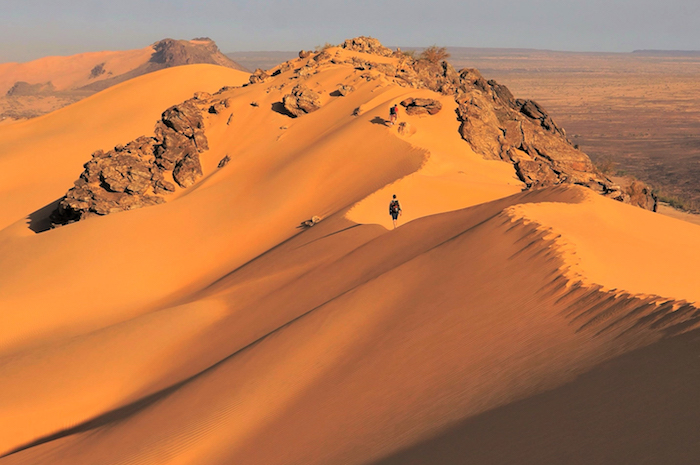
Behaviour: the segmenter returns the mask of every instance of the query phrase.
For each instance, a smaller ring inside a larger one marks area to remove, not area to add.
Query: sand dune
[[[183,40],[164,39],[142,49],[119,51],[109,51],[85,53],[69,56],[51,56],[24,63],[0,63],[0,120],[13,120],[30,118],[45,114],[68,105],[109,87],[139,76],[170,67],[192,64],[215,64],[243,71],[247,70],[228,58],[219,51],[215,43],[209,39]]]
[[[694,329],[700,322],[697,269],[700,227],[603,198],[580,186],[560,186],[524,192],[511,164],[481,159],[459,136],[453,101],[432,91],[398,86],[381,77],[368,79],[354,66],[325,64],[303,82],[321,94],[321,109],[292,120],[279,105],[297,80],[295,72],[309,57],[269,81],[225,91],[227,110],[206,115],[209,150],[200,155],[204,177],[191,188],[180,190],[161,205],[92,218],[35,235],[25,218],[67,191],[90,152],[148,132],[168,102],[141,100],[147,95],[171,96],[165,82],[178,83],[185,98],[192,92],[188,75],[205,91],[242,81],[235,71],[201,65],[172,69],[127,82],[54,114],[37,119],[24,133],[0,134],[5,147],[27,147],[25,154],[40,153],[47,169],[27,170],[16,155],[0,157],[10,188],[0,200],[5,221],[0,236],[0,430],[0,463],[285,464],[371,463],[384,459],[402,463],[401,451],[423,446],[427,464],[441,452],[428,441],[467,420],[488,424],[488,417],[566,385],[592,370],[605,361]],[[444,109],[435,116],[401,116],[415,131],[412,135],[382,124],[390,105],[408,96],[440,99]],[[392,192],[399,194],[405,213],[397,230],[391,230],[386,208]],[[91,124],[100,108],[104,117],[123,121],[114,131],[97,131]],[[143,104],[144,122],[112,115]],[[296,227],[315,214],[324,219],[308,231]],[[331,95],[341,82],[356,87],[346,97]],[[363,54],[330,48],[344,58]],[[643,443],[650,428],[632,439]],[[59,129],[70,121],[71,136]],[[45,221],[50,208],[35,215]],[[217,169],[225,155],[231,162]],[[470,455],[465,449],[455,463]]]
[[[85,53],[67,57],[59,56],[47,57],[24,63],[0,63],[0,93],[5,94],[17,81],[22,81],[32,84],[51,82],[56,90],[63,90],[82,87],[94,81],[108,78],[112,75],[119,75],[131,70],[146,62],[153,53],[153,47],[149,46],[141,49],[125,51],[112,51]],[[91,77],[90,70],[103,62],[111,74],[106,73],[101,76]]]

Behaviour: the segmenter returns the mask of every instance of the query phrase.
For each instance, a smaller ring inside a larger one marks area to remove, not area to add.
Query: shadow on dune
[[[296,116],[287,110],[282,102],[275,102],[271,105],[271,109],[276,112],[283,115],[293,118],[297,117]]]
[[[376,117],[374,117],[370,122],[374,124],[377,124],[386,126],[388,122],[388,121],[378,116]]]
[[[603,364],[568,385],[488,412],[457,424],[435,437],[374,463],[374,465],[423,464],[487,464],[492,465],[521,464],[554,465],[643,463],[648,464],[695,464],[700,456],[700,439],[697,434],[696,422],[700,412],[700,403],[697,398],[700,381],[700,331],[693,331],[619,357]]]
[[[47,231],[51,229],[51,223],[50,216],[54,210],[55,211],[61,199],[58,199],[30,214],[27,218],[27,222],[29,229],[38,234]]]

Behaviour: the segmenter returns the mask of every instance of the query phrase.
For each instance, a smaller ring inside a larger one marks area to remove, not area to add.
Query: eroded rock
[[[284,96],[283,99],[283,105],[288,112],[296,117],[318,110],[321,106],[320,95],[303,84],[299,84],[292,89],[291,93]]]
[[[354,91],[356,91],[354,87],[350,85],[340,85],[337,90],[338,95],[343,96],[345,96]]]
[[[254,71],[254,73],[250,76],[249,81],[252,84],[261,83],[266,81],[272,78],[272,76],[265,71],[259,68]]]
[[[140,137],[124,145],[118,145],[113,150],[106,152],[100,150],[93,153],[91,160],[85,163],[83,172],[73,186],[59,202],[57,209],[50,215],[53,225],[61,225],[81,220],[94,215],[103,215],[158,204],[165,201],[162,195],[174,192],[176,187],[173,181],[185,189],[195,183],[202,175],[199,153],[209,148],[204,131],[203,110],[224,102],[211,103],[209,94],[201,94],[194,98],[169,108],[163,113],[161,119],[156,125],[154,137]]]
[[[362,36],[355,38],[346,40],[341,46],[341,48],[354,51],[388,57],[393,55],[393,50],[383,46],[377,39],[369,37]]]
[[[438,100],[423,98],[409,98],[402,101],[401,104],[405,109],[405,110],[408,115],[435,115],[442,109],[442,105]]]

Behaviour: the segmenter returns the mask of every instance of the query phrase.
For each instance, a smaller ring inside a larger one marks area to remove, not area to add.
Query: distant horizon
[[[450,49],[494,50],[515,51],[530,51],[560,53],[601,54],[617,54],[652,53],[675,54],[700,54],[700,49],[635,49],[628,51],[596,50],[572,50],[545,48],[527,47],[481,46],[445,45],[432,43],[424,45],[384,45],[392,49],[401,48],[402,50],[423,49],[433,45]],[[140,47],[78,50],[62,54],[44,55],[24,60],[10,60],[0,61],[0,63],[16,62],[21,63],[28,62],[48,57],[66,57],[88,53],[115,52],[144,48],[165,39],[186,40],[194,40],[195,38],[177,38],[170,36],[145,44]],[[208,37],[215,42],[223,54],[258,53],[296,53],[303,49],[313,50],[318,44],[307,48],[291,49],[263,49],[225,50],[214,37]],[[196,38],[207,37],[201,35]]]
[[[24,62],[47,56],[65,56],[96,51],[137,49],[167,37],[177,38],[212,37],[225,52],[298,50],[362,35],[374,36],[385,44],[435,44],[453,47],[516,49],[603,53],[630,53],[636,50],[700,51],[700,35],[696,32],[700,19],[700,3],[695,0],[591,0],[587,2],[562,2],[554,0],[493,0],[487,3],[475,0],[435,0],[429,3],[416,0],[359,0],[351,4],[337,0],[299,0],[292,2],[273,0],[250,2],[239,0],[202,0],[195,2],[184,0],[124,0],[108,3],[95,0],[24,0],[3,6],[3,26],[0,31],[0,62],[16,61]]]

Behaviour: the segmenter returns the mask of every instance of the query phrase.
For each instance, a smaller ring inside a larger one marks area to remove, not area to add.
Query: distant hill
[[[114,85],[144,74],[171,67],[192,64],[213,64],[243,71],[247,69],[221,53],[214,41],[208,38],[199,38],[191,40],[177,40],[167,38],[142,49],[122,51],[110,51],[86,53],[76,55],[47,57],[24,63],[0,63],[0,118],[31,118],[60,108]]]

